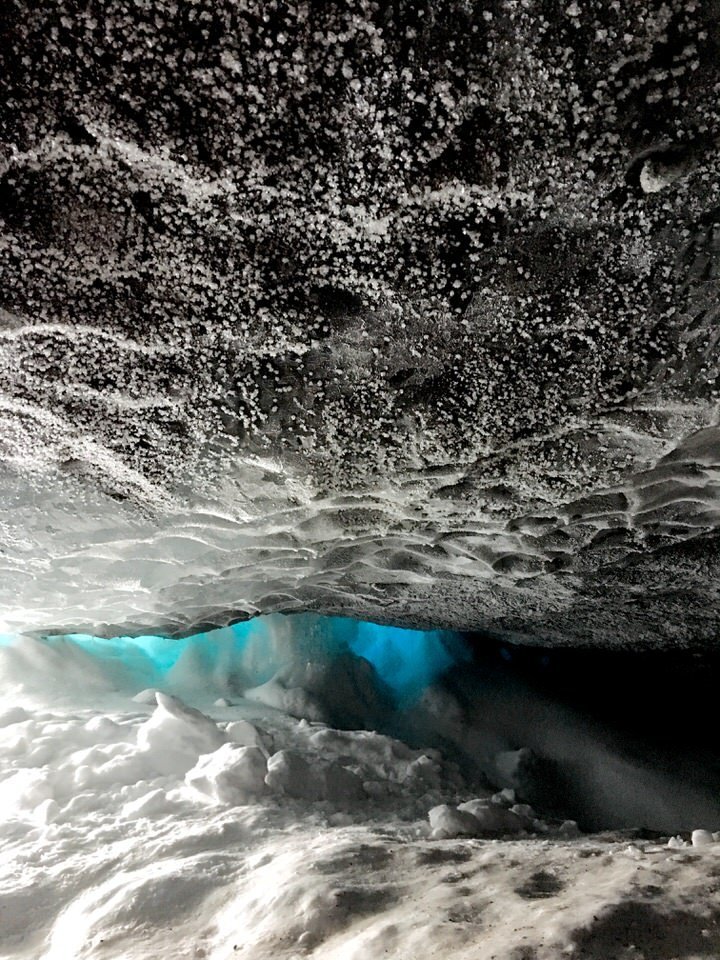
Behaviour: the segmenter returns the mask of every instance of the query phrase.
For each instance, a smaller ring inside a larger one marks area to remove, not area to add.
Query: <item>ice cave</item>
[[[713,0],[5,0],[0,6],[0,960],[720,960],[720,211],[720,2]]]

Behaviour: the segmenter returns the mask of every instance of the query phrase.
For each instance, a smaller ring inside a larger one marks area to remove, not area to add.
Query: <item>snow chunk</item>
[[[266,683],[246,691],[244,695],[246,699],[257,702],[297,717],[306,717],[312,720],[325,720],[325,715],[320,706],[312,696],[301,686],[286,686],[277,676],[266,682]]]
[[[462,812],[472,815],[476,821],[476,831],[489,834],[496,834],[517,833],[529,828],[531,824],[531,819],[490,800],[480,799],[468,801],[457,808]]]
[[[507,807],[512,807],[516,802],[516,794],[514,789],[510,788],[505,788],[492,796],[491,801],[492,803]]]
[[[7,709],[0,714],[0,728],[9,726],[30,719],[30,716],[26,710],[19,706],[15,706]]]
[[[298,753],[288,750],[283,750],[273,754],[268,761],[268,772],[265,782],[273,790],[294,798],[313,801],[326,800],[338,803],[360,799],[365,793],[362,781],[356,774],[336,762],[322,766],[311,765]]]
[[[641,188],[645,194],[655,194],[665,189],[682,175],[682,167],[678,165],[663,165],[654,163],[652,160],[646,160],[641,169],[639,179]]]
[[[240,746],[234,743],[225,743],[212,753],[201,756],[196,764],[185,776],[185,781],[188,786],[219,804],[239,805],[253,801],[265,792],[265,781],[267,770],[266,758],[259,748],[252,746]]]
[[[558,832],[563,838],[570,839],[581,837],[582,833],[576,821],[572,820],[566,820],[561,823]]]
[[[702,829],[696,829],[692,831],[691,838],[692,847],[702,847],[711,845],[715,842],[713,834],[710,831]]]
[[[136,799],[125,804],[122,810],[123,817],[132,820],[143,817],[151,817],[170,813],[174,807],[173,803],[169,800],[165,791],[161,789],[154,789]]]
[[[46,825],[54,821],[57,817],[60,811],[58,803],[52,798],[48,798],[39,804],[33,811],[33,818],[42,825]]]
[[[116,735],[122,735],[122,727],[117,723],[107,716],[101,714],[92,717],[85,723],[83,729],[89,733],[103,738],[107,738]]]
[[[332,764],[324,769],[323,773],[325,798],[330,801],[337,802],[357,800],[363,797],[365,793],[361,779],[351,771],[338,764]]]
[[[310,765],[301,755],[289,750],[282,750],[272,755],[267,763],[267,775],[265,779],[266,784],[273,790],[298,799],[319,800],[323,798],[325,785],[323,776],[318,768]]]
[[[132,700],[137,703],[151,705],[157,703],[156,696],[157,692],[155,688],[145,688],[132,697]]]
[[[228,724],[225,729],[225,735],[233,742],[242,746],[255,746],[262,750],[265,756],[269,756],[269,752],[263,739],[260,733],[254,725],[245,720],[237,720]]]
[[[481,829],[477,818],[465,810],[443,804],[432,808],[429,812],[428,816],[432,832],[432,838],[437,839],[448,839],[463,836],[473,837],[478,835]]]

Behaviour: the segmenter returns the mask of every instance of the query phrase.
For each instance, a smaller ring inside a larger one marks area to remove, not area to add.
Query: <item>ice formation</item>
[[[189,689],[195,698],[201,690],[214,691],[217,697],[242,692],[258,699],[282,695],[276,692],[293,683],[307,693],[315,686],[327,696],[328,681],[323,673],[333,671],[333,681],[340,682],[343,669],[361,682],[363,672],[372,669],[389,703],[410,704],[453,664],[470,658],[461,638],[448,631],[418,631],[341,618],[325,618],[311,615],[275,615],[257,618],[180,640],[154,635],[107,638],[78,634],[50,636],[42,639],[42,648],[64,664],[63,671],[80,656],[91,674],[99,672],[124,689],[132,689],[139,702],[154,702],[153,686],[181,693]],[[32,653],[38,649],[35,641],[7,636],[8,655],[20,661],[15,670],[17,676],[32,676]],[[353,707],[344,690],[336,690],[337,710],[350,717]],[[373,681],[369,678],[358,696],[368,696]],[[21,662],[27,650],[27,662]]]
[[[618,4],[427,0],[417,3],[198,0],[193,4],[8,0],[3,16],[0,73],[0,390],[2,538],[1,630],[190,634],[249,614],[311,610],[409,626],[489,629],[517,641],[642,647],[708,647],[717,637],[718,422],[718,20],[713,3],[641,0]]]

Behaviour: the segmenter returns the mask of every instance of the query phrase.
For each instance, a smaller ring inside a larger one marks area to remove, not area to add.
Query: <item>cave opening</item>
[[[504,797],[533,814],[523,825],[574,822],[584,831],[619,829],[669,833],[720,824],[720,762],[714,741],[713,695],[720,677],[720,658],[700,655],[512,646],[488,636],[440,630],[419,630],[306,613],[262,616],[180,639],[161,635],[103,637],[81,634],[1,638],[0,667],[8,699],[15,698],[4,720],[11,726],[16,715],[30,719],[53,704],[102,716],[121,710],[196,711],[223,730],[238,722],[254,724],[301,723],[316,731],[344,731],[348,770],[354,770],[352,734],[391,737],[407,749],[449,765],[453,800],[487,796]],[[160,739],[171,753],[190,735],[183,725],[171,722]],[[420,794],[429,802],[444,798],[436,783]],[[218,743],[200,738],[200,748],[211,754]],[[189,758],[203,756],[192,746]]]

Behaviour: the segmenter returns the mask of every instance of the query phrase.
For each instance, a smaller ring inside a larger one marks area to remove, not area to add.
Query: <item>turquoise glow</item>
[[[120,688],[158,687],[173,692],[205,691],[216,696],[235,695],[267,681],[288,664],[328,661],[350,652],[369,661],[400,705],[408,705],[454,664],[468,657],[459,636],[445,631],[420,631],[387,626],[340,617],[322,617],[312,614],[276,615],[255,618],[224,628],[178,640],[160,636],[120,636],[108,639],[82,634],[47,637],[44,643],[61,652],[71,646],[90,658]]]
[[[356,654],[363,657],[373,665],[380,676],[400,700],[406,701],[415,699],[456,662],[467,657],[456,636],[445,631],[422,631],[379,625],[375,623],[338,618],[332,618],[333,627],[340,633],[346,632],[348,647]]]

